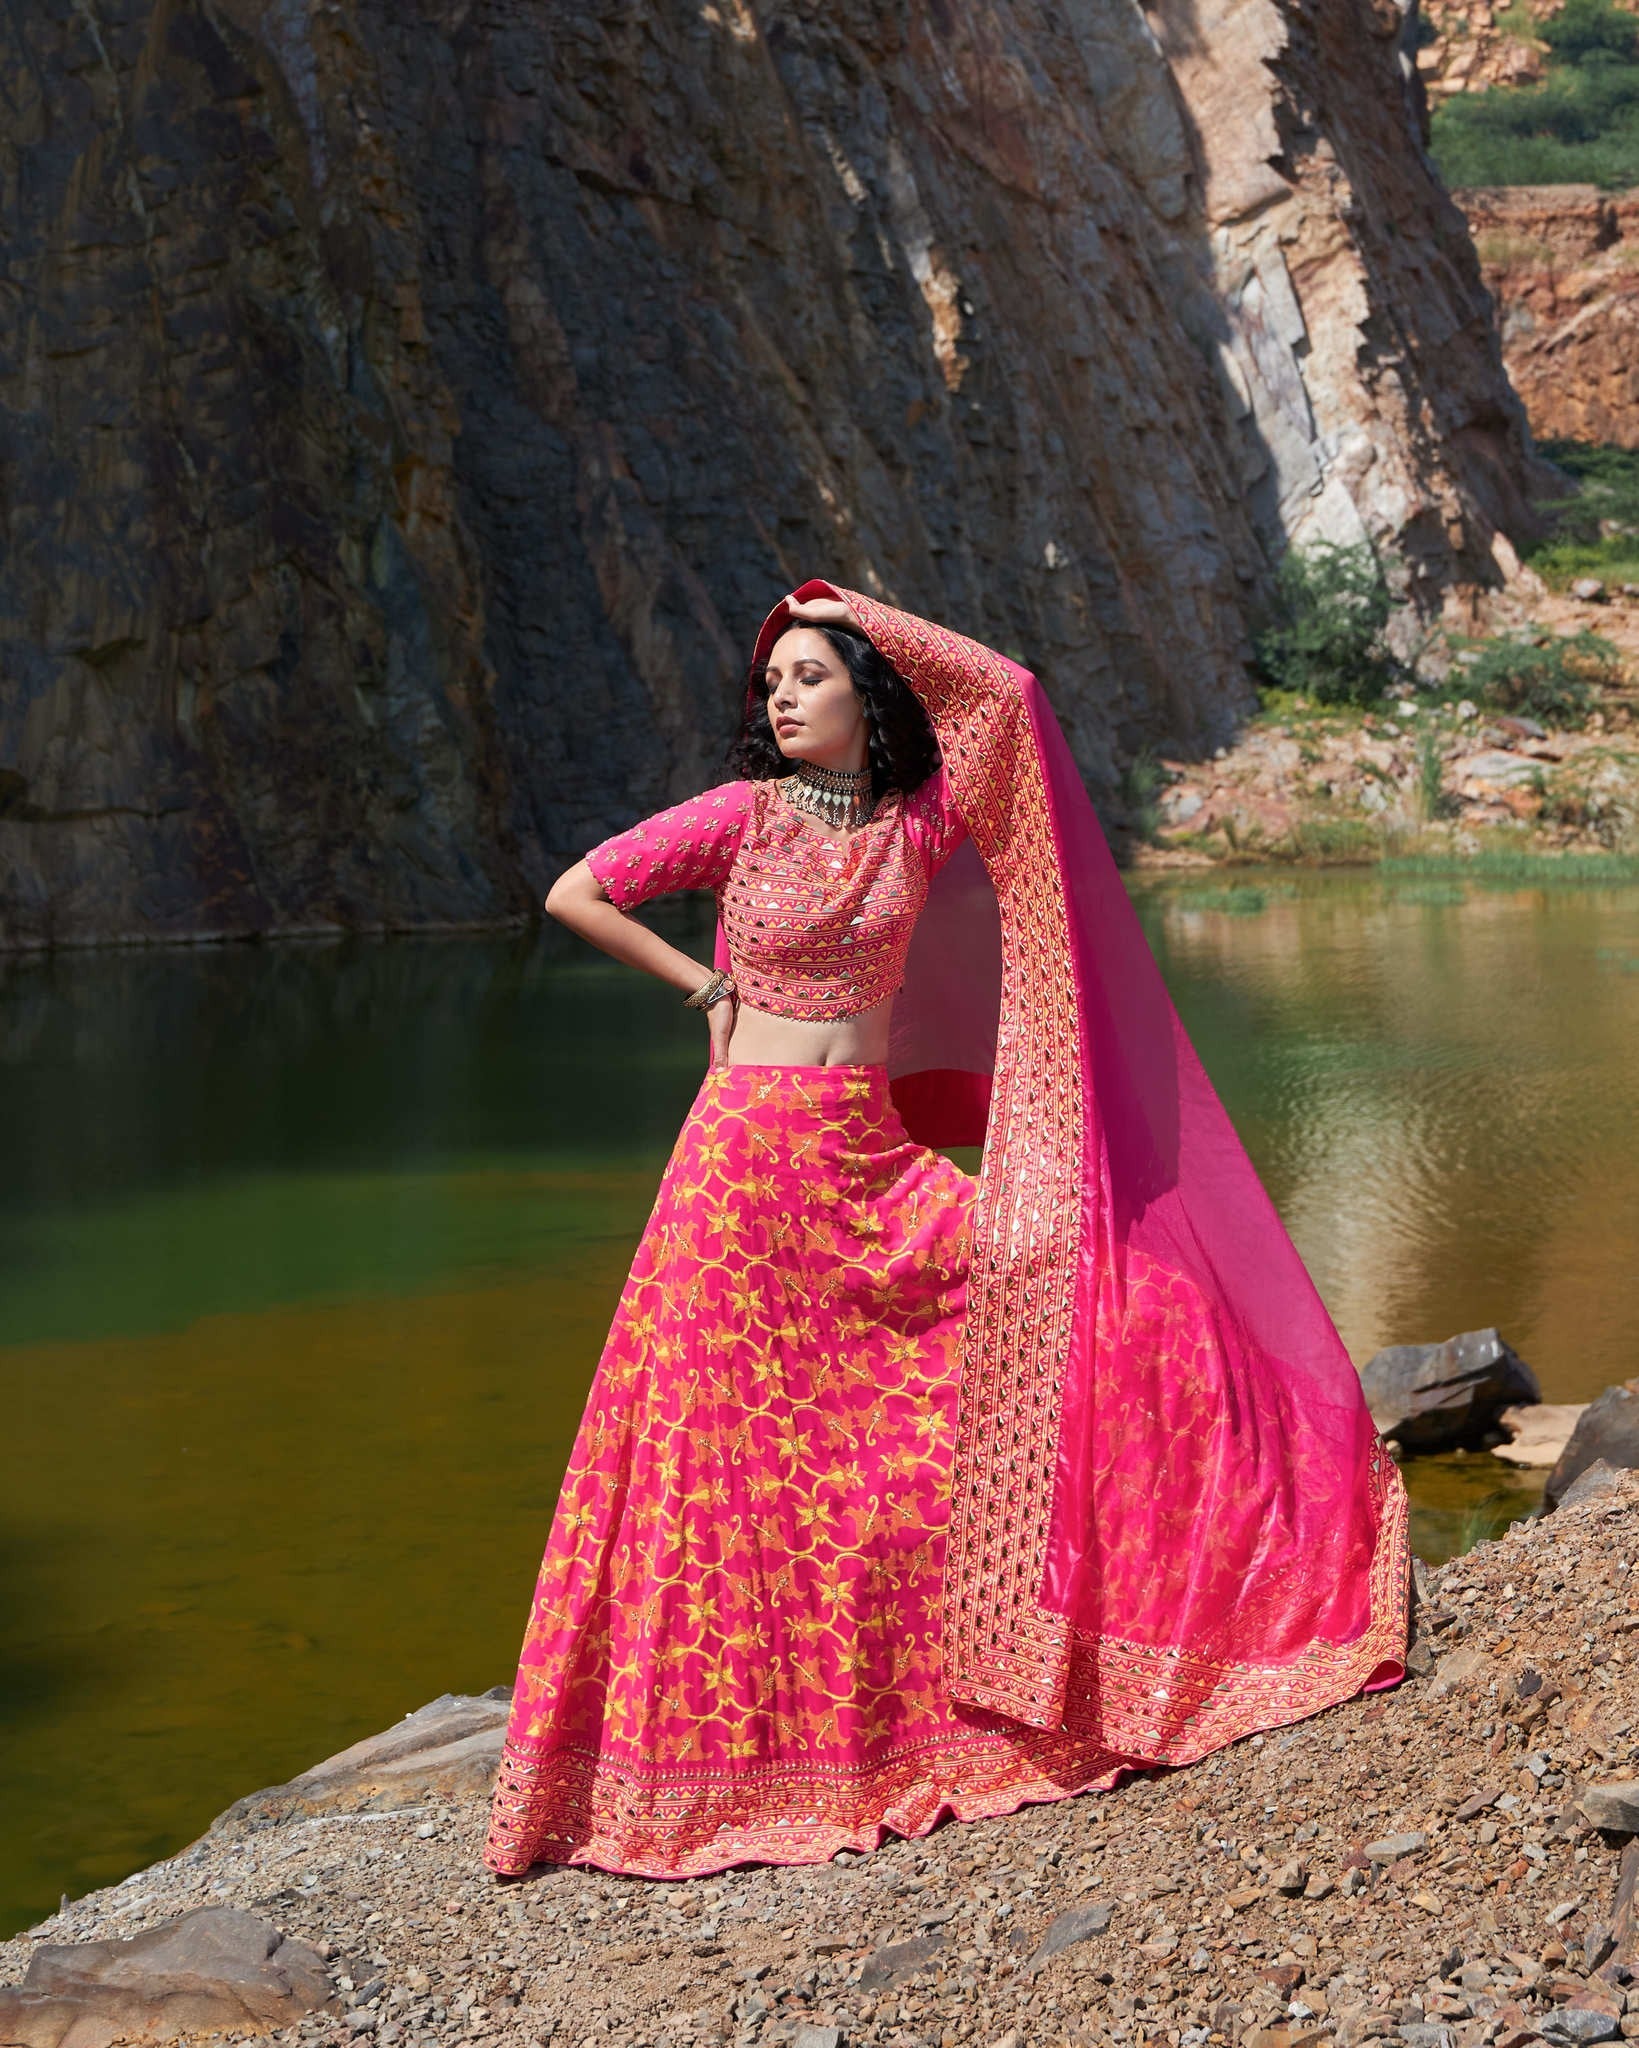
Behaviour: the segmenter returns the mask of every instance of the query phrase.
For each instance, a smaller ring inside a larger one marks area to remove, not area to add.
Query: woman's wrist
[[[709,1010],[722,1000],[737,1001],[737,989],[732,975],[726,970],[714,969],[703,982],[684,998],[685,1007]]]

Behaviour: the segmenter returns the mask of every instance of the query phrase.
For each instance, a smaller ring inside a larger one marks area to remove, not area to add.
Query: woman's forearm
[[[549,914],[612,958],[650,973],[685,993],[693,993],[710,977],[712,971],[618,908],[607,898],[584,860],[565,872],[553,886],[544,903]]]

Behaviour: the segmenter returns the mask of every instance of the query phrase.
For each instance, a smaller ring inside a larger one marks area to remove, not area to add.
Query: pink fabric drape
[[[896,1006],[891,1067],[896,1102],[913,1136],[936,1145],[984,1140],[964,1336],[944,1614],[947,1677],[956,1698],[1047,1728],[1094,1707],[1112,1748],[1161,1762],[1184,1762],[1251,1730],[1278,1725],[1401,1674],[1408,1561],[1404,1488],[1371,1424],[1353,1365],[1178,1019],[1052,709],[1032,674],[990,649],[862,594],[814,579],[796,597],[841,596],[928,709],[972,844],[936,878]],[[788,618],[782,603],[763,624],[754,658],[763,660]]]

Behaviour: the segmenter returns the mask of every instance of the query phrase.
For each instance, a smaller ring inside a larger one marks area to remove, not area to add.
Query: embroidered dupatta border
[[[1397,1681],[1403,1665],[1410,1570],[1409,1503],[1399,1469],[1381,1440],[1373,1443],[1366,1478],[1376,1537],[1368,1574],[1368,1624],[1356,1637],[1338,1644],[1318,1639],[1288,1663],[1269,1665],[1239,1663],[1167,1645],[1148,1644],[1077,1630],[1068,1717],[1071,1726],[1090,1718],[1113,1749],[1166,1766],[1186,1765],[1246,1736],[1291,1724],[1361,1692]]]
[[[855,592],[831,586],[850,604],[869,638],[913,686],[935,729],[956,803],[991,877],[1000,910],[1004,977],[989,1126],[975,1209],[944,1606],[945,1652],[953,1696],[1037,1728],[1059,1727],[1066,1719],[1072,1632],[1066,1619],[1040,1606],[1053,1499],[1064,1364],[1069,1350],[1080,1242],[1085,1109],[1078,1055],[1080,1016],[1050,802],[1018,669],[979,643]]]

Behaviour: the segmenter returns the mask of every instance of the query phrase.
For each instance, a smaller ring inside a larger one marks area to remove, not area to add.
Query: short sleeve
[[[694,889],[720,889],[728,878],[750,808],[751,786],[742,781],[721,785],[645,819],[594,847],[584,859],[610,901],[624,912],[664,893]]]
[[[955,804],[946,769],[943,764],[906,799],[905,813],[908,835],[923,855],[930,878],[942,868],[967,835],[966,826]]]

